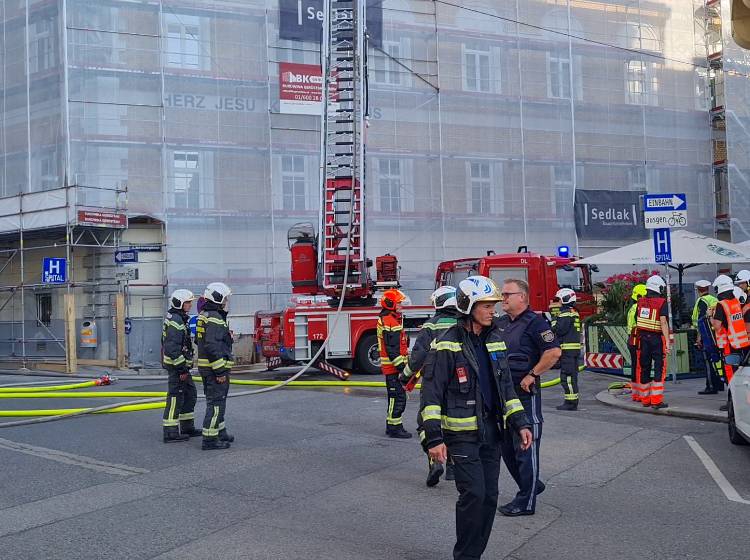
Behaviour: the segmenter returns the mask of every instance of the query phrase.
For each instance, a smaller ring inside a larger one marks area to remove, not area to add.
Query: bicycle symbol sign
[[[671,211],[657,212],[644,212],[644,225],[646,229],[677,228],[682,228],[687,226],[687,210],[669,210]]]

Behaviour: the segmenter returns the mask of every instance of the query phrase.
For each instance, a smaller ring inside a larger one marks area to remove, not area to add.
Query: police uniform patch
[[[546,330],[541,333],[541,336],[544,341],[549,343],[554,341],[555,337],[554,333],[550,330]]]

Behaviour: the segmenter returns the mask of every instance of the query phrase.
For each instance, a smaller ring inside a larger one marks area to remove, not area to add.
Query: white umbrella
[[[737,264],[750,262],[750,246],[730,243],[681,229],[671,231],[671,241],[672,265],[703,264]],[[594,264],[598,265],[615,264],[628,264],[633,265],[656,264],[652,238],[576,261],[576,264]]]

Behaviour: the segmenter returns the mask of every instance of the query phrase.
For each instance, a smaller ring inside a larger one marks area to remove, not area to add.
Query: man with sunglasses
[[[539,478],[539,453],[543,419],[539,379],[542,374],[554,366],[561,357],[560,346],[547,320],[529,308],[529,286],[526,281],[518,279],[505,279],[502,290],[502,308],[505,314],[497,322],[507,349],[509,366],[516,392],[532,425],[533,445],[525,450],[512,432],[504,432],[501,444],[501,453],[507,468],[519,487],[519,491],[511,502],[497,508],[504,516],[534,515],[537,496],[546,488]]]

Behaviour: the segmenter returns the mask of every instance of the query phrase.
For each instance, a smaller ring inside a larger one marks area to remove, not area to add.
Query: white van
[[[729,385],[728,403],[729,437],[731,442],[738,445],[747,445],[750,441],[750,365],[745,365],[738,368]]]

